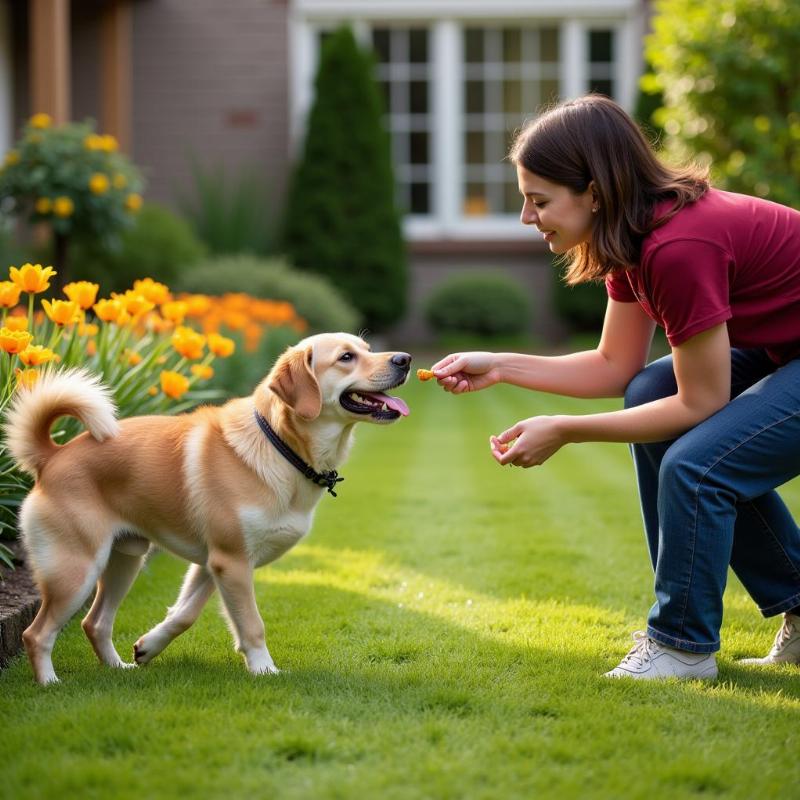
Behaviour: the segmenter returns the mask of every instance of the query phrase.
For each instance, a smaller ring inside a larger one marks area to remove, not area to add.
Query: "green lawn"
[[[146,668],[114,672],[98,665],[75,619],[61,635],[53,657],[63,683],[42,689],[34,685],[27,662],[19,658],[0,678],[0,718],[3,730],[1,797],[16,798],[428,798],[760,798],[800,796],[800,669],[741,669],[733,660],[768,650],[777,623],[762,620],[734,578],[729,585],[718,684],[649,684],[609,681],[601,677],[628,649],[630,632],[643,626],[651,600],[651,581],[628,453],[623,445],[574,445],[535,470],[500,469],[489,456],[487,438],[525,415],[613,408],[615,403],[565,400],[502,386],[473,396],[453,397],[416,381],[403,391],[413,415],[388,428],[361,426],[338,498],[324,497],[308,541],[257,574],[257,591],[279,677],[248,676],[213,601],[196,625]],[[121,653],[129,653],[133,641],[160,618],[177,593],[184,565],[162,554],[151,561],[119,613],[115,640]],[[785,491],[794,508],[800,511],[800,483]]]

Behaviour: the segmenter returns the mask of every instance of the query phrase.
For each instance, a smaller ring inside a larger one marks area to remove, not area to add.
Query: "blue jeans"
[[[800,358],[778,368],[761,349],[732,349],[732,400],[724,408],[673,441],[631,445],[640,497],[644,525],[655,574],[655,601],[648,618],[647,635],[666,645],[699,654],[718,651],[723,597],[729,564],[765,616],[771,616],[800,605],[800,530],[775,489],[800,473]],[[625,395],[625,407],[635,406],[677,393],[671,355],[651,363],[630,382]]]

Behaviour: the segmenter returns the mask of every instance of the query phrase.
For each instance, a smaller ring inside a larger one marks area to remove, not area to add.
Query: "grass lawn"
[[[500,469],[488,454],[487,438],[519,419],[539,413],[585,413],[617,404],[561,399],[505,387],[456,398],[415,381],[403,391],[413,415],[386,429],[362,425],[337,498],[324,497],[308,540],[257,575],[257,591],[279,677],[248,676],[213,601],[194,627],[146,668],[115,672],[98,664],[75,618],[64,631],[53,654],[61,685],[35,687],[27,661],[21,658],[0,676],[2,735],[0,797],[17,798],[427,798],[737,798],[800,797],[800,668],[745,669],[734,664],[736,657],[767,652],[777,623],[763,620],[734,578],[729,583],[718,684],[612,682],[601,677],[629,648],[631,631],[642,627],[651,601],[651,574],[640,524],[630,459],[623,445],[582,445],[564,449],[544,467],[528,470]],[[163,553],[151,560],[119,613],[115,638],[121,654],[162,616],[177,594],[184,565]],[[800,512],[800,482],[784,492],[795,510]]]

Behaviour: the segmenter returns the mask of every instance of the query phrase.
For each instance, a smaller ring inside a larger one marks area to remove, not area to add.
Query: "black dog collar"
[[[327,491],[336,498],[337,495],[334,488],[337,483],[344,480],[334,469],[323,473],[318,473],[282,440],[256,408],[254,412],[256,421],[268,439],[281,455],[285,458],[308,479],[318,486],[327,487]]]

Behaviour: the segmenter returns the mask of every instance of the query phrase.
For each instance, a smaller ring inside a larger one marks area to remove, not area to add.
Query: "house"
[[[190,158],[263,175],[279,208],[293,156],[303,136],[305,116],[313,99],[313,81],[320,45],[327,32],[343,22],[351,24],[362,43],[375,49],[378,79],[383,90],[412,269],[412,312],[396,333],[411,340],[425,334],[419,303],[436,283],[454,270],[500,268],[516,277],[534,301],[534,330],[551,332],[555,323],[548,298],[554,271],[548,251],[535,233],[518,224],[519,200],[512,167],[504,160],[511,132],[543,103],[593,90],[609,94],[630,109],[634,103],[642,53],[641,41],[649,8],[644,0],[274,0],[0,0],[0,149],[8,148],[21,122],[34,111],[48,111],[57,121],[92,116],[104,132],[114,133],[149,179],[148,198],[171,204],[190,182]]]

